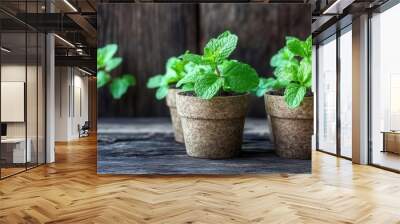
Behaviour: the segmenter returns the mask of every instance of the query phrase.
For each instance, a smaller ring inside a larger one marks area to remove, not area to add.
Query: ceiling
[[[0,0],[0,18],[2,34],[2,45],[13,50],[7,54],[8,58],[22,59],[28,54],[28,58],[32,58],[31,56],[36,55],[37,47],[29,43],[32,35],[27,35],[28,46],[25,42],[25,31],[39,33],[48,32],[55,33],[55,43],[56,65],[60,64],[74,66],[80,66],[76,63],[81,61],[89,70],[96,71],[96,57],[97,39],[96,0],[47,0],[47,5],[45,0]]]
[[[323,39],[340,29],[347,25],[351,23],[353,17],[373,10],[385,3],[389,0],[329,0],[328,2],[320,7],[319,10],[314,11],[312,27],[312,33],[315,40],[319,39]],[[322,0],[321,2],[325,2]]]

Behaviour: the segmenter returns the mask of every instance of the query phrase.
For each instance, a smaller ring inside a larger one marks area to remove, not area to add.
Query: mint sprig
[[[206,45],[203,51],[203,55],[199,55],[188,52],[181,56],[182,60],[186,62],[189,66],[185,76],[178,82],[176,86],[181,88],[182,91],[192,91],[200,98],[209,100],[223,92],[238,93],[246,93],[257,87],[259,83],[259,78],[256,70],[249,65],[235,60],[230,60],[228,59],[237,46],[238,38],[235,34],[225,31],[216,38],[212,38]]]
[[[156,99],[160,100],[164,98],[168,95],[168,90],[170,86],[171,85],[175,84],[185,77],[188,64],[186,61],[185,61],[180,57],[172,57],[170,58],[169,58],[165,66],[165,70],[166,70],[165,74],[162,74],[156,75],[150,78],[147,83],[147,88],[153,89],[157,89],[156,92]]]
[[[274,69],[274,77],[266,79],[261,77],[258,87],[254,91],[257,96],[262,96],[267,92],[274,90],[280,90],[284,91],[284,99],[289,108],[296,108],[301,105],[307,92],[311,91],[312,79],[312,39],[311,36],[304,41],[294,37],[286,37],[286,45],[275,55],[271,59],[270,64]]]

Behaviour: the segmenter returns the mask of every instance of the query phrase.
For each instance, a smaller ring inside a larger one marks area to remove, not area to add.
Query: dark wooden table
[[[400,131],[384,131],[380,133],[384,134],[383,135],[383,148],[382,152],[389,152],[393,153],[400,154]]]

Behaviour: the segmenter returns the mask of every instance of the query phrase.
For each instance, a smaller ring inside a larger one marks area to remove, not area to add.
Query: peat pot
[[[248,94],[232,96],[227,96],[215,97],[210,100],[204,100],[197,97],[186,95],[183,93],[177,93],[177,105],[178,113],[181,118],[186,150],[188,155],[194,157],[212,159],[222,159],[234,157],[240,153],[242,142],[245,117],[247,112],[249,98]]]
[[[311,159],[311,149],[313,129],[313,97],[305,97],[303,102],[298,108],[290,109],[286,104],[283,96],[265,94],[264,98],[267,114],[269,114],[271,119],[272,130],[276,147],[277,154],[281,157],[293,159]]]
[[[177,112],[176,103],[176,94],[178,91],[178,89],[171,88],[168,90],[168,94],[166,98],[167,106],[169,107],[172,124],[174,131],[175,142],[184,143],[181,121],[180,117]]]

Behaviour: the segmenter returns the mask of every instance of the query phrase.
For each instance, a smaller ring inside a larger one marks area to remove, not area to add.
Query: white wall
[[[78,125],[83,125],[85,121],[88,121],[88,78],[84,76],[84,73],[80,72],[78,69],[69,67],[56,67],[56,81],[55,102],[56,130],[55,141],[70,141],[79,138]]]
[[[55,70],[55,128],[55,141],[68,141],[68,135],[69,130],[68,120],[69,114],[68,110],[69,106],[68,102],[69,100],[68,92],[69,92],[68,88],[69,88],[70,79],[68,71],[69,71],[67,67],[56,67]]]
[[[75,70],[74,81],[73,86],[74,84],[74,93],[73,91],[74,96],[72,96],[74,100],[74,108],[72,109],[73,113],[72,126],[73,127],[72,131],[72,135],[77,137],[79,133],[77,128],[78,124],[83,125],[87,120],[88,122],[88,78],[84,76],[81,76],[84,74],[79,71],[80,70]],[[77,74],[76,72],[78,72],[78,76]]]

